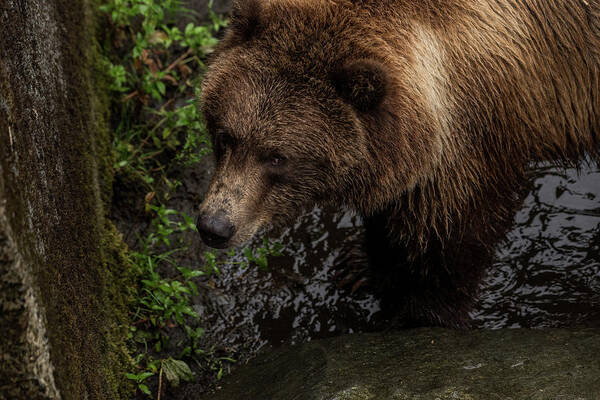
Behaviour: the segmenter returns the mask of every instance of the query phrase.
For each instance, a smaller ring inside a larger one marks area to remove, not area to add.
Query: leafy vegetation
[[[215,252],[205,252],[203,268],[195,269],[179,264],[176,255],[186,249],[182,234],[197,230],[191,217],[168,206],[169,199],[181,184],[176,171],[196,164],[212,150],[196,102],[204,61],[216,43],[215,35],[227,22],[210,11],[210,22],[204,25],[187,24],[182,30],[175,23],[175,18],[187,12],[177,0],[109,0],[100,6],[100,11],[109,17],[106,69],[111,79],[110,89],[115,93],[112,114],[117,174],[132,176],[144,186],[144,212],[151,217],[151,227],[131,255],[140,278],[129,337],[137,349],[135,368],[127,377],[136,383],[140,392],[152,397],[150,381],[157,382],[159,398],[164,378],[172,386],[195,378],[189,363],[193,362],[219,379],[223,373],[223,363],[235,361],[229,357],[216,357],[211,351],[200,348],[199,342],[204,332],[197,324],[199,316],[192,306],[192,298],[198,294],[197,280],[218,272],[221,263]],[[263,247],[243,250],[247,261],[238,262],[242,268],[253,262],[261,268],[267,268],[269,255],[278,255],[281,245],[271,244],[265,239]],[[184,330],[186,339],[173,344],[169,334],[175,329]],[[163,276],[165,265],[178,272],[178,276]]]
[[[125,95],[121,98],[120,118],[116,126],[115,145],[118,168],[126,168],[138,174],[149,184],[154,184],[157,176],[166,183],[170,158],[188,165],[194,163],[211,150],[203,122],[195,103],[200,77],[198,72],[205,68],[203,60],[216,44],[214,34],[225,25],[225,21],[211,12],[212,24],[204,26],[196,26],[190,22],[182,32],[174,23],[174,18],[185,11],[176,0],[157,1],[153,0],[113,0],[101,6],[101,11],[109,14],[112,24],[115,59],[107,62],[108,72],[112,79],[111,90]]]

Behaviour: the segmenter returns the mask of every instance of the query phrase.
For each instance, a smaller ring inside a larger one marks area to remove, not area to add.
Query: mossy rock
[[[206,400],[236,400],[249,399],[272,400],[436,400],[542,399],[565,400],[585,399],[591,400],[600,399],[600,330],[527,330],[461,331],[438,329],[419,329],[395,332],[351,335],[318,341],[265,353],[237,371],[221,383],[222,389],[205,396]]]

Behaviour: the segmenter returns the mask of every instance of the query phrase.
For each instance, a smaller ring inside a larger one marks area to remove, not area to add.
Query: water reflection
[[[331,336],[369,329],[374,316],[379,310],[378,302],[373,295],[366,292],[356,293],[350,296],[347,290],[338,288],[334,276],[341,252],[348,246],[359,242],[362,233],[360,218],[350,213],[334,213],[315,209],[300,218],[293,227],[288,228],[276,238],[284,245],[284,256],[271,259],[268,272],[254,268],[242,269],[234,265],[227,265],[215,279],[215,289],[210,297],[219,298],[221,303],[201,315],[212,317],[202,325],[211,327],[209,334],[218,338],[217,342],[237,346],[242,345],[246,351],[254,351],[268,343],[273,345],[308,341],[313,338]]]
[[[485,328],[518,327],[553,327],[577,325],[600,326],[600,172],[597,165],[590,165],[578,173],[573,169],[561,171],[551,167],[540,167],[534,171],[534,188],[515,217],[515,226],[496,252],[496,260],[483,285],[483,291],[476,309],[471,315],[477,326]]]

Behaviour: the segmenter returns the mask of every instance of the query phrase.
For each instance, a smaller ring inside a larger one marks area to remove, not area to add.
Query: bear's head
[[[197,225],[205,242],[216,248],[242,244],[263,227],[291,223],[298,213],[317,204],[331,203],[356,209],[367,213],[384,206],[417,179],[423,155],[428,153],[428,140],[418,136],[397,138],[396,130],[419,129],[421,118],[412,111],[399,116],[390,110],[413,109],[417,100],[411,98],[397,81],[390,78],[392,68],[371,38],[373,27],[365,27],[351,2],[343,6],[332,2],[289,0],[244,0],[236,5],[230,26],[213,56],[203,82],[201,101],[216,160],[216,170],[200,211]]]

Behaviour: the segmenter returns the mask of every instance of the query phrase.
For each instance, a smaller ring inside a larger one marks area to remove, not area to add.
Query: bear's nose
[[[229,218],[222,213],[218,213],[214,215],[201,214],[199,217],[196,225],[199,232],[204,243],[213,248],[223,248],[227,247],[227,243],[233,236],[235,232],[235,226],[230,222]]]

